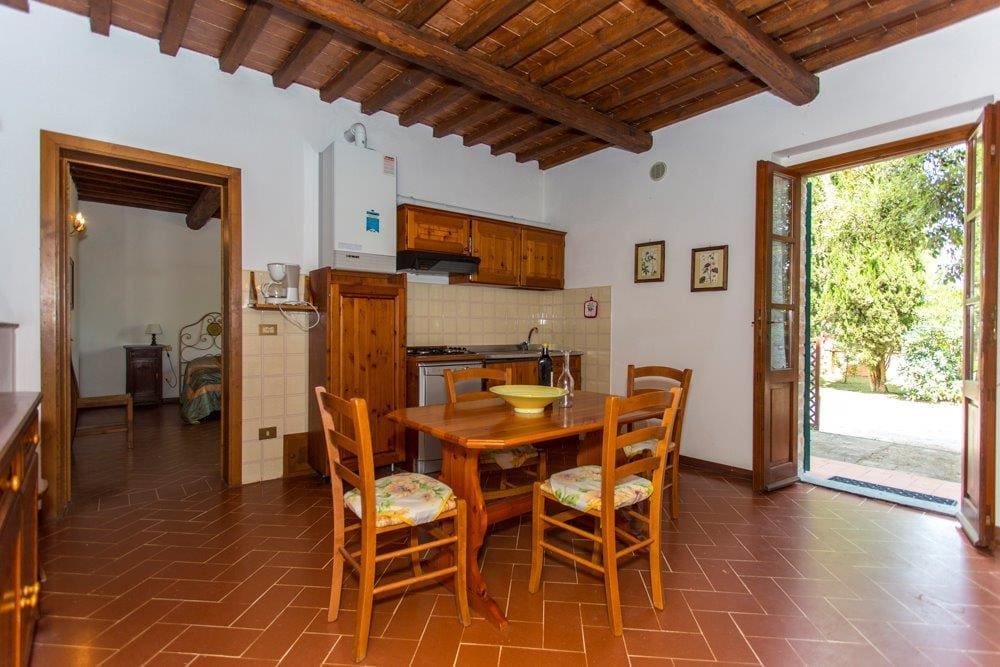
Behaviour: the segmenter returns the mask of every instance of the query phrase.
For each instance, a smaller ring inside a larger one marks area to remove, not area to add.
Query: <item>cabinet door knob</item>
[[[21,483],[20,476],[13,474],[6,480],[0,481],[0,490],[16,492],[20,489]]]

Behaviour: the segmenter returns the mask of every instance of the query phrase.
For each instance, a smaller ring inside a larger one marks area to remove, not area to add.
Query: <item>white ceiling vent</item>
[[[651,180],[656,181],[660,181],[666,175],[666,163],[659,161],[654,163],[650,168],[649,173]]]

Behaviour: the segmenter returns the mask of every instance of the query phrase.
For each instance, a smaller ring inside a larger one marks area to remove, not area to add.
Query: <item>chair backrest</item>
[[[683,389],[671,439],[678,449],[680,449],[686,403],[690,389],[693,373],[692,369],[679,369],[663,366],[637,366],[630,364],[628,368],[626,395],[631,396],[653,391],[664,391],[676,386]]]
[[[602,512],[613,516],[614,508],[613,500],[615,484],[625,476],[652,471],[650,478],[655,488],[651,499],[651,510],[659,513],[669,435],[672,431],[683,400],[683,390],[677,386],[666,391],[651,391],[639,393],[628,397],[608,396],[605,403],[602,452],[602,498],[609,502],[602,502]],[[656,446],[652,455],[625,462],[625,457],[618,457],[618,452],[625,447],[647,440],[656,440]],[[620,428],[627,415],[639,412],[662,415],[662,422],[637,427],[631,431]]]
[[[359,490],[362,501],[362,521],[366,530],[375,528],[374,460],[368,409],[365,399],[359,398],[345,400],[328,392],[322,387],[316,387],[315,392],[323,427],[331,476],[331,485],[335,524],[342,526],[344,518],[344,480]],[[342,451],[357,458],[359,471],[354,471],[342,464]]]
[[[490,398],[496,398],[495,394],[485,390],[465,392],[458,395],[456,388],[458,383],[471,380],[492,381],[494,385],[501,385],[510,384],[512,377],[511,370],[509,367],[503,370],[486,368],[470,368],[457,371],[446,369],[444,373],[447,397],[447,403],[451,405],[462,402],[483,400]]]

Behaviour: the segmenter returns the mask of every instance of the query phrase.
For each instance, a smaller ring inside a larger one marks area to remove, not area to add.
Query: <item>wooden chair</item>
[[[664,486],[670,490],[672,518],[679,519],[680,500],[679,495],[679,485],[681,438],[687,398],[690,389],[693,373],[691,369],[679,369],[663,366],[648,366],[638,367],[629,364],[627,376],[627,397],[653,391],[661,391],[678,385],[683,390],[670,441],[666,466],[670,481]],[[640,443],[626,449],[626,455],[631,459],[653,450],[652,443]]]
[[[508,481],[508,470],[523,468],[539,481],[545,479],[547,462],[545,452],[530,445],[515,448],[483,452],[480,456],[480,471],[488,473],[499,471],[500,477],[500,488],[496,490],[484,490],[483,495],[486,501],[495,499],[530,493],[532,488],[531,483],[515,486]],[[457,390],[458,383],[474,380],[478,380],[482,383],[491,382],[495,385],[510,384],[512,376],[510,367],[504,370],[484,368],[470,368],[459,371],[444,370],[448,405],[497,398],[496,395],[486,390],[470,391],[459,394]]]
[[[339,615],[344,564],[349,563],[359,577],[359,587],[353,657],[356,662],[363,660],[366,654],[375,596],[414,584],[453,576],[459,620],[467,627],[470,623],[466,584],[466,506],[463,500],[455,498],[449,486],[428,476],[415,473],[399,473],[376,480],[368,408],[364,399],[356,398],[347,401],[326,392],[322,386],[315,390],[323,425],[330,468],[333,512],[333,565],[328,620],[335,621]],[[398,557],[410,557],[413,576],[375,586],[377,565]],[[424,550],[450,547],[454,550],[454,565],[424,573],[418,555]],[[409,547],[377,554],[377,536],[409,529]],[[454,522],[451,535],[439,529],[430,531],[436,539],[420,544],[416,526],[446,521]],[[360,530],[358,550],[348,551],[345,547],[346,534]],[[358,473],[341,464],[341,450],[346,456],[357,457]],[[345,505],[359,518],[359,522],[345,527]],[[355,488],[344,494],[344,481]]]
[[[75,371],[71,364],[71,427],[74,437],[122,432],[126,433],[128,450],[133,448],[133,402],[131,394],[110,395],[91,397],[79,397],[79,387]],[[113,407],[125,407],[125,422],[81,426],[77,425],[79,412],[90,409],[112,408]]]
[[[648,550],[651,589],[654,607],[662,610],[664,606],[660,567],[661,555],[661,516],[663,485],[668,439],[682,399],[682,389],[674,388],[667,392],[644,393],[630,397],[608,396],[605,407],[601,465],[584,465],[554,474],[547,481],[535,483],[533,491],[532,552],[529,592],[536,593],[540,586],[544,552],[548,551],[604,575],[609,622],[615,635],[623,635],[617,567],[619,559],[642,549]],[[545,541],[545,531],[550,527],[559,527],[600,546],[600,558],[588,559]],[[641,426],[631,431],[623,431],[619,426],[622,414],[663,408],[663,424]],[[627,462],[617,454],[621,448],[649,439],[656,440],[654,455]],[[616,514],[619,510],[632,519],[644,524],[644,538],[631,533],[624,522],[616,525]],[[596,530],[592,533],[568,522],[584,515],[595,518]],[[545,500],[557,502],[566,509],[556,514],[545,514]],[[647,499],[648,513],[637,512],[637,507]],[[621,550],[617,546],[618,538],[627,544]],[[637,474],[651,473],[648,479]]]

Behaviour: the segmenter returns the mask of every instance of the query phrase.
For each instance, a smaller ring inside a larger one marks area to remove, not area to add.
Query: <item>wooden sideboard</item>
[[[40,588],[38,573],[38,496],[39,463],[38,452],[39,434],[38,407],[41,395],[31,392],[0,392],[0,665],[28,665],[37,613]]]

